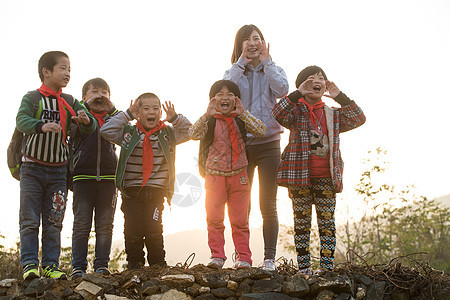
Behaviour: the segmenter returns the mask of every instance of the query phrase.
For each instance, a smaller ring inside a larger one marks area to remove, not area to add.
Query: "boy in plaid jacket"
[[[280,124],[290,130],[289,143],[283,152],[277,174],[277,184],[288,188],[290,197],[293,203],[294,217],[294,238],[299,269],[301,273],[312,275],[309,250],[310,238],[312,204],[315,204],[318,221],[320,240],[320,265],[319,274],[333,269],[335,248],[336,244],[334,214],[336,202],[336,193],[342,192],[342,183],[343,163],[339,148],[339,133],[359,127],[365,122],[365,117],[361,109],[343,93],[337,87],[333,82],[327,80],[326,73],[318,66],[309,66],[300,72],[296,81],[297,90],[280,100],[273,108],[273,116]],[[327,89],[330,97],[340,104],[342,108],[329,108],[321,99]]]

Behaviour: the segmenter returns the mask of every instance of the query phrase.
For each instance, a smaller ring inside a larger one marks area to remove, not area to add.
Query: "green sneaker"
[[[43,276],[48,278],[59,279],[67,279],[67,277],[65,273],[59,270],[57,266],[55,265],[50,265],[52,266],[48,266],[43,269]]]
[[[23,279],[25,280],[29,280],[40,277],[38,267],[38,265],[34,264],[29,264],[25,266],[23,270]]]

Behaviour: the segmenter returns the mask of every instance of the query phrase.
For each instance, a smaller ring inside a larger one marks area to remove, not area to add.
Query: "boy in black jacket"
[[[106,81],[100,78],[94,78],[85,83],[82,90],[82,98],[86,107],[97,120],[99,125],[98,129],[92,134],[83,134],[79,131],[75,132],[74,142],[75,150],[73,162],[74,167],[73,174],[73,207],[74,219],[72,241],[72,261],[73,271],[71,277],[73,279],[80,277],[86,272],[88,263],[87,259],[88,242],[92,224],[93,214],[95,210],[94,220],[96,237],[95,252],[95,258],[93,266],[95,273],[109,275],[108,265],[111,248],[114,216],[116,205],[117,194],[114,181],[117,162],[114,145],[100,136],[99,129],[109,117],[118,113],[110,100],[110,88]]]

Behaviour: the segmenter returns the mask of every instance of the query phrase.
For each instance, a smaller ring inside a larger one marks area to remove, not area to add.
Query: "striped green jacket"
[[[56,97],[51,96],[47,97],[41,96],[41,100],[39,104],[39,108],[36,114],[34,105],[29,94],[27,94],[23,97],[16,119],[16,126],[18,130],[28,135],[26,144],[23,150],[24,157],[41,164],[55,166],[67,164],[68,158],[68,145],[64,143],[62,130],[58,133],[49,132],[43,133],[41,129],[44,124],[50,122],[54,122],[60,124],[60,116]],[[75,100],[73,106],[74,111],[85,110],[91,121],[88,125],[79,124],[80,130],[85,133],[89,133],[94,132],[97,126],[97,122],[94,118],[78,100]],[[72,122],[70,113],[67,110],[66,132],[68,133]]]

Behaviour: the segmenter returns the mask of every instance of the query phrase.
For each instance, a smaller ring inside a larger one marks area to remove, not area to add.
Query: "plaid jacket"
[[[285,96],[274,107],[272,113],[274,117],[281,125],[290,130],[289,143],[283,151],[280,165],[277,172],[277,185],[284,186],[289,188],[298,187],[306,187],[310,186],[310,156],[311,152],[310,145],[310,129],[309,125],[310,121],[308,111],[306,105],[302,103],[295,103]],[[366,120],[363,112],[355,103],[342,93],[340,93],[335,100],[343,107],[339,108],[331,108],[324,105],[324,110],[327,122],[328,136],[330,148],[330,169],[332,176],[333,186],[336,193],[341,192],[343,187],[343,166],[344,166],[339,147],[339,134],[361,126]],[[292,96],[295,92],[288,96],[295,101]],[[300,96],[300,92],[296,93]]]

